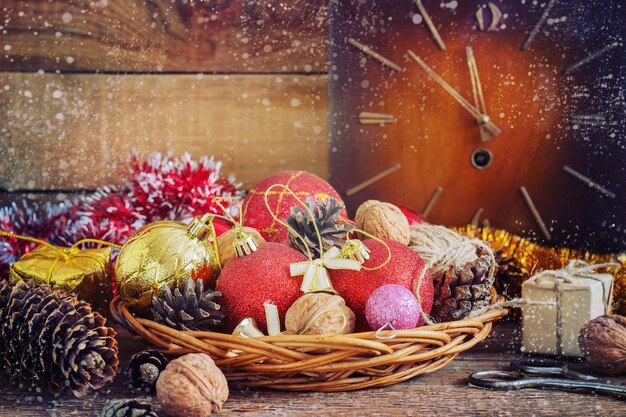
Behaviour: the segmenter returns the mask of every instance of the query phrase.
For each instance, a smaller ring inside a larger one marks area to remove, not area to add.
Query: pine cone
[[[154,392],[156,381],[161,371],[163,371],[169,362],[169,359],[159,351],[151,350],[146,350],[135,354],[131,358],[128,367],[128,373],[131,384],[136,388],[147,389],[148,392]]]
[[[153,297],[152,304],[153,305],[152,312],[155,321],[180,330],[197,330],[205,328],[209,326],[220,326],[225,316],[220,309],[220,305],[212,300],[221,296],[221,292],[209,290],[204,291],[203,281],[199,279],[195,281],[189,278],[182,292],[178,287],[172,290],[169,286],[165,286],[164,295],[157,297]]]
[[[475,261],[466,263],[462,268],[458,269],[451,265],[447,271],[434,281],[435,297],[431,314],[436,319],[440,321],[451,321],[463,319],[474,311],[487,307],[491,298],[491,289],[495,277],[489,277],[490,257],[482,253]]]
[[[152,407],[150,405],[141,403],[131,399],[127,399],[125,400],[116,400],[108,401],[103,408],[101,413],[101,417],[157,417],[156,413],[152,411]]]
[[[307,246],[314,258],[320,258],[320,253],[319,242],[317,231],[321,234],[323,249],[325,251],[335,246],[341,248],[345,242],[346,236],[346,232],[355,226],[348,223],[338,222],[339,214],[343,207],[333,198],[329,198],[327,202],[323,203],[312,198],[308,197],[305,202],[309,209],[314,215],[315,220],[313,220],[307,210],[297,206],[291,207],[290,214],[286,220],[287,224],[298,233],[299,237],[289,230],[290,245],[308,255]],[[318,227],[316,232],[315,224]]]
[[[496,271],[496,278],[494,285],[498,293],[503,295],[508,298],[513,298],[521,296],[521,286],[524,280],[528,278],[531,274],[527,271],[524,271],[517,261],[512,257],[505,254],[504,250],[501,249],[494,251],[494,254],[498,267]]]
[[[21,280],[14,282],[0,281],[0,359],[3,365],[5,378],[10,382],[15,383],[21,382],[25,387],[47,386],[52,393],[59,394],[69,390],[77,397],[85,396],[90,389],[97,390],[113,379],[118,364],[117,345],[114,330],[105,326],[106,320],[97,313],[92,312],[90,305],[60,291],[52,291],[49,286]]]

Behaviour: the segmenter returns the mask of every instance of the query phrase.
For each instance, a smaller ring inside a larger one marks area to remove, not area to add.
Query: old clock
[[[424,212],[432,223],[449,225],[488,224],[549,244],[618,252],[626,248],[626,13],[622,0],[499,0],[485,1],[408,0],[354,1],[331,2],[331,109],[330,180],[346,198],[349,209],[354,210],[365,199],[379,199],[406,205]]]

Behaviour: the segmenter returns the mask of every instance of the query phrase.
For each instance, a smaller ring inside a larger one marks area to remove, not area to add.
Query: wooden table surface
[[[345,417],[354,416],[569,416],[581,417],[602,416],[626,416],[626,402],[610,398],[584,394],[529,389],[516,392],[498,392],[469,387],[467,383],[467,376],[473,371],[505,368],[511,360],[520,356],[515,352],[519,347],[519,329],[511,323],[504,322],[496,324],[491,335],[484,343],[461,355],[444,369],[397,385],[354,392],[326,394],[318,393],[298,393],[244,390],[232,390],[219,416],[324,416],[329,415]],[[52,417],[77,416],[98,416],[103,405],[110,399],[132,398],[149,402],[158,407],[157,397],[134,392],[129,388],[127,376],[123,372],[130,357],[134,352],[148,347],[143,341],[121,329],[119,330],[121,372],[113,383],[99,392],[80,399],[68,397],[56,398],[25,393],[14,387],[0,386],[0,417],[48,416]],[[610,381],[616,383],[626,383],[626,376]]]

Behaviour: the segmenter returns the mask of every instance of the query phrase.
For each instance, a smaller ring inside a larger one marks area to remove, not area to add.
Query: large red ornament
[[[263,303],[268,301],[276,305],[282,322],[288,309],[302,294],[300,290],[302,276],[298,277],[291,277],[289,267],[291,263],[306,261],[307,259],[302,253],[283,244],[269,242],[259,246],[257,250],[249,255],[233,258],[226,264],[219,277],[216,289],[222,292],[222,305],[226,318],[226,328],[231,332],[241,320],[249,317],[256,320],[261,331],[265,331],[266,327],[265,313]]]
[[[274,184],[282,184],[288,187],[303,201],[308,197],[312,197],[323,202],[327,201],[329,197],[336,199],[339,203],[343,204],[341,197],[331,185],[316,175],[302,171],[284,171],[265,178],[250,190],[243,202],[243,215],[244,225],[257,229],[266,240],[284,243],[288,242],[288,233],[285,227],[281,225],[272,217],[265,204],[264,197],[265,191]],[[296,199],[286,190],[279,188],[275,188],[268,197],[268,203],[273,213],[280,219],[284,221],[288,216],[292,206],[300,205]],[[340,217],[347,218],[345,209],[340,212]]]
[[[409,223],[409,226],[419,226],[425,224],[429,224],[426,218],[421,214],[414,209],[410,207],[400,204],[396,204],[396,205],[406,217]]]
[[[362,269],[361,271],[343,270],[329,270],[330,275],[334,288],[346,300],[346,305],[352,309],[356,316],[356,331],[365,331],[369,330],[365,315],[365,306],[370,295],[378,288],[387,284],[398,284],[415,292],[419,276],[426,267],[422,258],[407,246],[388,239],[383,239],[391,251],[391,259],[388,264],[379,269],[370,271]],[[427,269],[419,289],[419,298],[423,312],[428,314],[432,308],[434,293],[432,278]],[[362,241],[371,250],[370,259],[363,265],[371,268],[382,264],[388,256],[387,250],[382,243],[372,239]],[[425,324],[421,316],[417,326]]]

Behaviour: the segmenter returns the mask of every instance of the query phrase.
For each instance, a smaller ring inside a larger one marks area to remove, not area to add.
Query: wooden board
[[[178,153],[189,152],[194,156],[213,155],[224,163],[223,173],[234,175],[247,186],[274,172],[286,169],[306,169],[323,177],[327,177],[327,75],[190,75],[37,74],[0,73],[0,189],[88,189],[120,183],[120,173],[132,150],[138,150],[140,154],[156,151]]]
[[[92,1],[60,0],[52,2],[36,0],[3,0],[0,9],[0,31],[2,39],[0,53],[0,70],[21,71],[54,70],[75,71],[154,72],[293,72],[307,73],[327,71],[327,20],[328,10],[325,0],[258,1],[238,0],[197,0],[193,1],[149,0],[96,0]]]
[[[434,373],[425,375],[404,383],[382,388],[335,394],[278,392],[246,390],[232,390],[219,416],[314,416],[339,415],[348,417],[379,416],[561,416],[569,417],[592,416],[623,416],[626,411],[624,402],[605,397],[555,391],[543,391],[531,389],[509,392],[490,391],[469,387],[467,383],[467,376],[474,371],[506,368],[509,362],[518,355],[498,353],[499,339],[489,338],[484,342],[491,346],[489,353],[478,353],[474,350],[462,354],[445,368]],[[0,385],[0,417],[45,416],[98,416],[102,407],[108,400],[130,398],[148,402],[158,407],[157,397],[129,391],[127,375],[119,375],[112,384],[98,393],[79,399],[68,397],[57,399],[47,396],[28,394],[18,389]],[[119,328],[121,370],[125,368],[132,353],[148,347],[144,341]],[[623,378],[613,378],[613,383],[625,382]],[[511,333],[510,329],[501,333]]]

